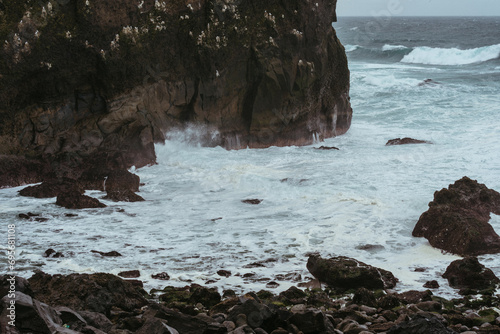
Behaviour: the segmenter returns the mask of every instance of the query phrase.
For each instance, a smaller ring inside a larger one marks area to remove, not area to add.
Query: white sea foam
[[[346,52],[351,52],[357,50],[359,47],[359,45],[345,45],[345,48]]]
[[[386,44],[382,47],[382,51],[390,51],[399,50],[403,50],[407,49],[407,47],[403,45],[394,45]]]
[[[397,289],[420,289],[427,280],[438,280],[441,286],[434,294],[446,296],[455,294],[440,276],[455,256],[443,254],[422,238],[412,238],[411,233],[419,216],[427,209],[435,191],[466,175],[499,191],[500,143],[498,81],[486,75],[479,86],[468,82],[467,68],[442,72],[399,63],[370,65],[353,61],[350,65],[352,75],[351,98],[355,112],[351,129],[347,134],[314,145],[337,146],[339,151],[316,150],[311,147],[291,147],[230,151],[218,147],[212,148],[201,147],[196,141],[206,141],[207,129],[190,128],[170,134],[165,145],[156,145],[158,164],[136,170],[144,183],[139,194],[147,200],[139,203],[113,202],[102,199],[106,194],[98,191],[86,192],[109,206],[103,209],[68,210],[55,206],[55,199],[37,199],[20,197],[17,192],[22,188],[0,189],[0,221],[5,232],[7,224],[16,223],[18,274],[28,278],[36,268],[48,273],[99,272],[117,273],[123,270],[139,269],[146,288],[185,285],[190,281],[202,284],[209,280],[217,280],[211,285],[241,291],[262,290],[266,283],[244,279],[243,274],[253,272],[260,278],[268,278],[280,282],[279,292],[296,283],[279,281],[277,274],[298,273],[305,282],[310,275],[305,267],[308,252],[320,252],[322,256],[345,255],[391,271],[400,279]],[[388,139],[406,136],[433,141],[434,145],[384,146]],[[479,260],[497,273],[500,269],[499,256],[481,256]],[[418,83],[429,77],[429,72],[434,73],[432,79],[442,83],[439,89],[419,88]],[[18,213],[39,213],[50,220],[43,222],[18,219]],[[64,258],[45,258],[41,255],[48,247],[65,254]],[[104,258],[90,250],[121,252],[122,257]],[[245,268],[246,264],[270,258],[276,260],[258,268]],[[151,274],[166,272],[173,278],[166,282],[151,279]],[[249,198],[264,199],[260,205],[249,205],[240,201]],[[221,278],[215,273],[220,269],[230,270],[233,274],[230,278]],[[500,217],[492,214],[492,226],[500,233]],[[379,245],[369,252],[356,247],[368,244]],[[414,272],[415,267],[427,268],[425,272]],[[66,213],[77,213],[78,217],[66,217]],[[5,246],[0,251],[5,258]]]
[[[471,49],[463,50],[455,48],[442,48],[418,47],[408,54],[404,56],[401,62],[406,63],[412,63],[432,65],[464,65],[483,62],[490,60],[495,59],[500,57],[500,44],[488,46]]]

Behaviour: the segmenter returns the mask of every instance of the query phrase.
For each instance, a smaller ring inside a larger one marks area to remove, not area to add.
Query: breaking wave
[[[409,63],[433,65],[463,65],[479,63],[499,58],[500,56],[500,44],[494,45],[464,50],[453,48],[442,48],[420,47],[415,48],[408,54],[404,56],[401,62],[405,63]]]

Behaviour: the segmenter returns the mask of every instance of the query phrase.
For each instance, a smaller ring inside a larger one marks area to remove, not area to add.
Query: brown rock
[[[369,289],[381,289],[394,287],[398,281],[391,272],[379,268],[373,267],[364,263],[351,258],[341,256],[328,259],[322,259],[318,254],[314,254],[309,257],[307,264],[307,268],[316,278],[334,288],[344,290],[361,288],[362,287]]]
[[[98,200],[94,198],[84,195],[76,191],[69,191],[58,194],[56,204],[57,205],[70,209],[98,208],[103,208],[107,206]]]
[[[27,159],[27,158],[20,156],[6,155],[0,154],[0,188],[7,187],[14,187],[41,182],[50,171],[50,166],[46,163],[40,160]]]
[[[125,271],[118,273],[118,276],[125,278],[135,278],[140,277],[140,271],[138,270],[131,270],[129,271]]]
[[[338,150],[340,149],[336,147],[332,147],[322,146],[314,149],[321,150]]]
[[[389,140],[386,144],[386,146],[398,145],[415,144],[432,144],[431,142],[423,140],[419,140],[406,137],[404,138],[398,138]]]
[[[241,201],[243,202],[243,203],[256,205],[261,203],[263,201],[260,199],[246,199]]]
[[[154,279],[163,280],[169,280],[170,278],[170,276],[165,272],[161,272],[163,273],[154,274],[150,276]]]
[[[112,307],[117,307],[125,311],[131,311],[139,308],[147,304],[147,300],[143,297],[141,293],[128,282],[114,275],[101,273],[95,274],[73,274],[65,276],[63,275],[50,275],[43,273],[37,273],[28,280],[36,298],[41,301],[51,305],[55,305],[66,306],[72,309],[77,310],[89,311],[102,313],[109,316]]]
[[[440,287],[439,283],[435,280],[433,280],[426,282],[423,286],[423,287],[431,289],[436,289]]]
[[[116,251],[104,252],[93,250],[91,250],[92,253],[96,253],[101,255],[102,256],[112,257],[123,256],[118,252]]]
[[[500,283],[500,279],[489,269],[480,263],[476,257],[465,257],[467,258],[453,261],[447,268],[443,276],[443,277],[447,279],[451,287],[461,289],[467,289],[480,290],[492,288],[497,284]]]
[[[83,188],[79,185],[77,181],[70,179],[65,179],[61,180],[55,179],[50,180],[46,181],[39,185],[26,187],[19,191],[20,196],[25,196],[39,198],[46,198],[57,197],[60,193],[67,192],[72,192],[80,194],[83,194],[84,192]]]
[[[44,21],[26,18],[21,26],[16,2],[6,2],[5,33],[8,43],[0,51],[2,75],[8,70],[9,75],[0,76],[0,119],[0,137],[11,141],[13,154],[32,150],[42,155],[80,161],[100,153],[104,164],[139,167],[155,162],[154,143],[163,141],[165,131],[192,123],[206,125],[206,134],[198,137],[204,144],[223,145],[229,148],[258,147],[311,144],[315,138],[331,137],[345,133],[350,126],[352,113],[349,100],[349,73],[345,51],[330,23],[336,20],[336,1],[316,0],[317,6],[303,0],[237,2],[233,10],[225,10],[223,2],[211,0],[193,2],[190,10],[183,1],[169,1],[161,8],[155,8],[154,1],[146,1],[140,9],[136,0],[119,0],[111,2],[102,2],[60,1],[50,18],[65,25],[46,25]],[[13,36],[21,36],[31,47],[28,53],[18,52]],[[81,33],[65,38],[68,25]],[[138,27],[140,43],[135,31],[125,33],[123,27]],[[116,43],[110,44],[117,34],[123,37]],[[41,32],[39,39],[33,34],[37,29]],[[151,14],[159,21],[151,24]],[[28,6],[21,11],[36,11]],[[29,25],[31,34],[23,31]],[[219,136],[212,136],[217,129]]]
[[[432,246],[449,252],[465,256],[470,255],[490,254],[500,252],[500,238],[489,223],[490,213],[500,214],[500,193],[490,189],[474,180],[464,177],[448,187],[434,193],[434,201],[429,203],[429,210],[421,215],[412,233],[416,237],[425,237]]]
[[[103,198],[108,200],[117,201],[133,202],[146,201],[142,197],[130,190],[124,190],[120,191],[108,191],[106,196]]]

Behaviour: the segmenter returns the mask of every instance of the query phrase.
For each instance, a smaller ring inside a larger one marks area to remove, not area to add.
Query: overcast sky
[[[337,5],[337,14],[339,17],[344,16],[377,16],[389,14],[393,15],[410,16],[480,16],[487,15],[500,16],[500,0],[338,0]]]

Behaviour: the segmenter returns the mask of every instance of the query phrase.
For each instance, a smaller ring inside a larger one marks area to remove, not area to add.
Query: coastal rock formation
[[[398,138],[389,140],[386,144],[386,146],[400,145],[413,144],[431,144],[431,142],[423,140],[414,139],[412,138],[407,137],[403,138]]]
[[[103,208],[107,206],[98,200],[89,196],[84,195],[76,191],[69,191],[67,192],[63,192],[59,193],[57,197],[56,204],[57,205],[70,209],[98,208]]]
[[[309,257],[307,264],[307,268],[311,273],[315,277],[320,281],[329,285],[330,287],[341,290],[358,289],[358,288],[377,289],[393,288],[396,284],[398,280],[394,277],[392,273],[383,269],[377,268],[351,258],[341,256],[328,259],[322,259],[318,254],[314,254]]]
[[[160,291],[152,289],[150,296],[118,277],[106,274],[49,275],[38,273],[28,281],[32,284],[33,293],[25,279],[16,280],[15,287],[20,289],[16,294],[16,327],[7,327],[7,334],[50,332],[73,334],[134,333],[138,334],[177,333],[187,334],[244,333],[302,333],[307,334],[322,333],[464,333],[471,330],[475,333],[495,333],[499,331],[496,307],[500,297],[493,295],[467,297],[451,300],[435,297],[428,291],[410,291],[398,294],[387,294],[359,289],[354,297],[332,294],[330,289],[301,290],[293,287],[278,295],[263,290],[238,296],[232,293],[220,300],[220,295],[215,296],[215,289],[193,285],[183,288],[168,287]],[[4,329],[9,319],[7,314],[10,298],[5,290],[0,297],[0,323]],[[10,281],[9,277],[0,277],[0,282]],[[164,297],[159,300],[153,295],[159,293]],[[210,294],[218,298],[207,298]]]
[[[310,144],[315,138],[327,138],[345,133],[350,126],[352,111],[349,100],[349,72],[344,48],[338,39],[331,23],[336,20],[336,1],[274,0],[235,1],[205,0],[144,1],[120,0],[109,2],[69,0],[61,1],[50,0],[46,3],[3,2],[0,12],[3,22],[0,28],[0,40],[4,41],[0,53],[0,154],[42,156],[68,167],[56,169],[56,173],[72,174],[75,166],[107,165],[116,168],[147,165],[155,162],[154,142],[163,142],[166,131],[194,124],[203,133],[199,138],[205,145],[220,145],[230,148],[257,147]]]
[[[27,279],[36,299],[48,304],[58,306],[65,306],[77,310],[84,310],[102,313],[109,316],[112,308],[117,307],[125,311],[131,311],[147,304],[146,300],[141,293],[128,282],[114,275],[101,273],[93,274],[74,274],[65,276],[59,275],[50,275],[43,273],[38,273]]]
[[[464,256],[471,255],[500,253],[500,238],[493,228],[488,222],[490,218],[490,213],[500,214],[500,193],[488,188],[484,185],[467,177],[463,178],[450,185],[447,189],[443,189],[434,193],[434,200],[429,203],[429,209],[421,215],[412,233],[413,237],[425,237],[433,247]]]
[[[445,272],[442,276],[447,279],[451,287],[464,290],[464,289],[477,290],[493,289],[500,281],[500,280],[491,270],[480,263],[476,257],[467,257],[463,259],[454,261],[447,267]]]

